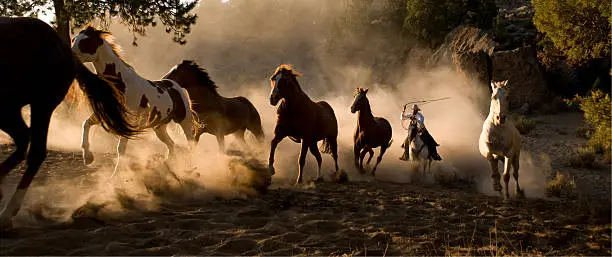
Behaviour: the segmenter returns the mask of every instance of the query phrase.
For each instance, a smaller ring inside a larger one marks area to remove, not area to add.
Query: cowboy
[[[429,133],[425,127],[424,122],[424,116],[420,113],[420,109],[415,103],[412,108],[412,113],[406,114],[406,105],[401,114],[401,121],[408,120],[416,120],[417,125],[421,132],[421,138],[428,147],[431,156],[433,160],[442,160],[438,153],[436,149],[439,145]],[[409,142],[407,141],[403,144],[404,150],[404,155],[400,157],[400,160],[409,161]]]

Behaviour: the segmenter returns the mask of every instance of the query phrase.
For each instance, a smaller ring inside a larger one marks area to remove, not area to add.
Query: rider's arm
[[[404,120],[411,119],[409,118],[413,115],[411,113],[405,114],[405,112],[402,112],[400,116],[400,118],[402,121]]]

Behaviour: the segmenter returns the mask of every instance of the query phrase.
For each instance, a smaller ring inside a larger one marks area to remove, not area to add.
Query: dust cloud
[[[268,78],[280,63],[290,63],[303,75],[299,80],[304,91],[314,100],[325,100],[332,106],[337,117],[340,132],[338,138],[340,167],[348,172],[350,180],[367,180],[372,178],[359,175],[353,165],[352,138],[358,115],[349,112],[355,87],[370,88],[368,95],[374,115],[386,118],[393,127],[393,144],[386,154],[377,172],[377,179],[398,182],[411,182],[416,165],[398,160],[402,153],[401,145],[406,135],[399,119],[403,104],[410,101],[446,97],[450,99],[420,106],[428,129],[440,145],[439,151],[444,161],[433,164],[432,171],[447,173],[476,181],[481,192],[493,195],[488,164],[478,153],[478,139],[486,114],[480,110],[488,110],[488,85],[480,85],[445,65],[425,68],[417,62],[406,61],[390,83],[376,83],[372,66],[340,62],[328,48],[329,38],[334,35],[334,22],[346,9],[344,1],[231,1],[226,3],[215,1],[202,1],[196,11],[199,17],[198,23],[194,26],[185,46],[178,46],[160,27],[149,29],[147,37],[139,37],[137,47],[132,46],[133,34],[117,22],[108,28],[116,37],[115,42],[122,46],[125,59],[144,77],[154,80],[159,78],[184,59],[193,60],[206,69],[219,87],[220,94],[226,97],[241,95],[251,100],[261,115],[267,142],[262,146],[255,145],[251,135],[247,135],[248,148],[244,150],[231,135],[226,138],[226,147],[256,154],[248,158],[259,160],[255,166],[267,165],[267,154],[276,119],[276,107],[270,105],[268,98],[270,87]],[[195,153],[188,158],[196,171],[176,173],[180,178],[193,184],[191,188],[179,183],[162,167],[161,155],[167,154],[165,147],[150,131],[128,144],[128,153],[140,166],[122,173],[120,181],[128,181],[130,186],[117,184],[110,187],[106,181],[111,174],[117,139],[96,126],[91,133],[91,147],[96,157],[99,168],[92,179],[92,185],[77,192],[62,191],[60,198],[53,201],[67,204],[66,208],[73,210],[88,203],[112,200],[121,207],[118,195],[141,196],[144,209],[157,208],[161,198],[151,198],[151,185],[155,184],[182,197],[237,196],[230,167],[238,157],[219,154],[215,137],[207,134],[202,136]],[[54,114],[50,129],[49,146],[53,149],[80,151],[81,124],[89,114],[87,108],[61,109]],[[285,139],[279,146],[275,159],[276,174],[273,178],[274,184],[283,186],[293,183],[297,174],[298,145]],[[540,196],[544,177],[527,154],[523,154],[521,178],[528,197]],[[308,155],[304,177],[306,181],[316,176],[316,163],[313,157]],[[173,139],[181,146],[186,147],[186,141],[179,128],[170,130]],[[333,169],[332,156],[324,155],[323,172],[329,174]],[[73,180],[55,181],[54,189],[71,184]],[[351,42],[365,49],[370,48],[370,42]],[[48,190],[47,185],[33,187],[32,192]],[[178,166],[171,166],[171,170],[187,170],[191,168]]]

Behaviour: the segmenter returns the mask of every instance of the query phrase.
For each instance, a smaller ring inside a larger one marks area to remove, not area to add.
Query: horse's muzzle
[[[272,106],[276,106],[280,100],[280,98],[272,96],[270,96],[270,103]]]

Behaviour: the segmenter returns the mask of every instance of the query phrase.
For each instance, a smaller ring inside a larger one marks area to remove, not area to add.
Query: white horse
[[[516,182],[515,192],[519,198],[525,196],[519,185],[518,176],[519,176],[520,140],[520,135],[518,131],[512,123],[507,117],[509,110],[507,80],[498,82],[491,81],[492,92],[489,115],[484,122],[482,131],[479,140],[479,148],[481,155],[485,157],[489,162],[491,167],[491,176],[493,180],[494,189],[501,194],[502,187],[500,181],[500,175],[498,169],[498,161],[504,160],[504,170],[503,177],[505,184],[504,200],[509,198],[508,187],[508,183],[510,179],[510,165],[513,169],[513,176]]]
[[[410,160],[415,161],[419,163],[419,166],[422,165],[424,174],[426,170],[429,174],[431,171],[431,164],[433,160],[430,155],[429,149],[426,145],[421,138],[420,133],[417,122],[413,119],[410,123],[408,130],[408,135],[409,147],[408,145]]]
[[[136,114],[139,128],[153,128],[158,138],[167,146],[170,158],[174,158],[175,144],[167,132],[167,126],[170,121],[174,121],[180,125],[189,143],[190,150],[194,145],[194,119],[191,106],[191,101],[187,92],[177,83],[171,80],[151,81],[142,77],[128,64],[122,58],[119,54],[117,45],[108,40],[112,35],[108,32],[88,26],[79,33],[73,40],[72,51],[84,62],[92,62],[97,72],[118,77],[123,83],[118,84],[118,89],[124,93],[126,104],[130,111]],[[100,124],[93,114],[82,124],[82,148],[84,161],[86,165],[90,164],[94,159],[89,147],[89,132],[92,125]],[[118,160],[111,178],[118,170],[127,146],[127,138],[121,137],[117,146]]]

